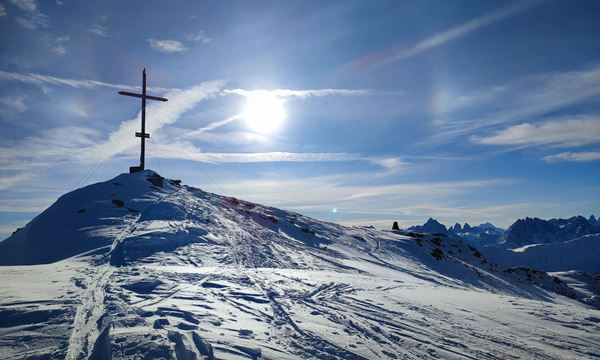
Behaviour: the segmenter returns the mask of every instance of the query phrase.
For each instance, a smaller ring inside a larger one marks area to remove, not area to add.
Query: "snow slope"
[[[498,247],[482,247],[481,250],[489,260],[508,266],[528,266],[545,271],[559,271],[578,270],[593,273],[600,273],[600,234],[594,234],[592,235],[586,235],[579,238],[564,242],[559,242],[540,244],[527,245],[523,247],[511,250]]]
[[[384,359],[407,358],[493,359],[516,358],[560,359],[597,357],[600,352],[600,318],[597,287],[583,285],[582,275],[564,274],[554,276],[528,268],[503,268],[488,261],[478,250],[460,240],[408,231],[382,231],[369,227],[347,227],[319,221],[295,213],[212,194],[167,180],[150,171],[128,174],[66,194],[24,228],[0,244],[0,358],[53,358],[62,359],[155,358]],[[581,286],[568,286],[572,280]]]

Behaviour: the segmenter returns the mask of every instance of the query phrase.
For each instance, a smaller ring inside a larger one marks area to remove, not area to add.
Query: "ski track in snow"
[[[81,304],[77,307],[71,336],[69,340],[69,346],[65,358],[70,360],[85,359],[89,357],[96,339],[99,333],[98,329],[97,322],[104,313],[104,290],[114,270],[108,265],[102,265],[97,270],[97,275],[93,276],[88,279],[88,286],[81,296],[80,299]]]
[[[528,269],[505,269],[487,262],[477,250],[459,241],[434,236],[375,230],[367,227],[349,228],[317,221],[292,213],[171,184],[148,188],[144,175],[125,175],[103,185],[112,196],[124,200],[125,206],[116,210],[109,200],[98,205],[96,189],[90,188],[94,202],[71,205],[76,209],[100,205],[97,216],[118,220],[99,228],[81,230],[110,239],[108,246],[48,265],[0,267],[0,358],[26,358],[36,356],[72,359],[135,359],[140,358],[203,359],[495,359],[526,358],[545,359],[600,358],[600,313],[593,300],[599,293],[590,276],[579,273],[556,274],[556,278]]]

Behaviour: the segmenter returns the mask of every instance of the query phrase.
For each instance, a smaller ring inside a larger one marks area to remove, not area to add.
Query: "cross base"
[[[145,170],[143,169],[139,166],[132,166],[131,168],[130,166],[129,173],[131,174],[139,172]]]

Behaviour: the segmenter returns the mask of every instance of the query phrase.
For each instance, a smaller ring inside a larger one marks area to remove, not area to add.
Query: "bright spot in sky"
[[[333,208],[332,211],[333,213],[337,213],[337,208]]]
[[[266,133],[275,131],[280,125],[286,116],[283,100],[278,97],[267,92],[261,92],[257,91],[247,95],[247,101],[243,111],[242,116],[253,130],[257,132]]]

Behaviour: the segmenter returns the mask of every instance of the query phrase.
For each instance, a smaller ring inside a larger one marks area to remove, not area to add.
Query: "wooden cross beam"
[[[145,114],[146,100],[153,100],[165,102],[169,100],[165,98],[155,96],[147,95],[146,90],[146,73],[144,67],[143,74],[143,79],[142,94],[133,93],[124,91],[120,91],[119,94],[127,96],[136,97],[142,99],[141,124],[141,132],[136,132],[135,136],[141,138],[141,146],[140,165],[137,167],[130,167],[130,173],[134,173],[145,169],[145,139],[151,136],[145,132]]]

